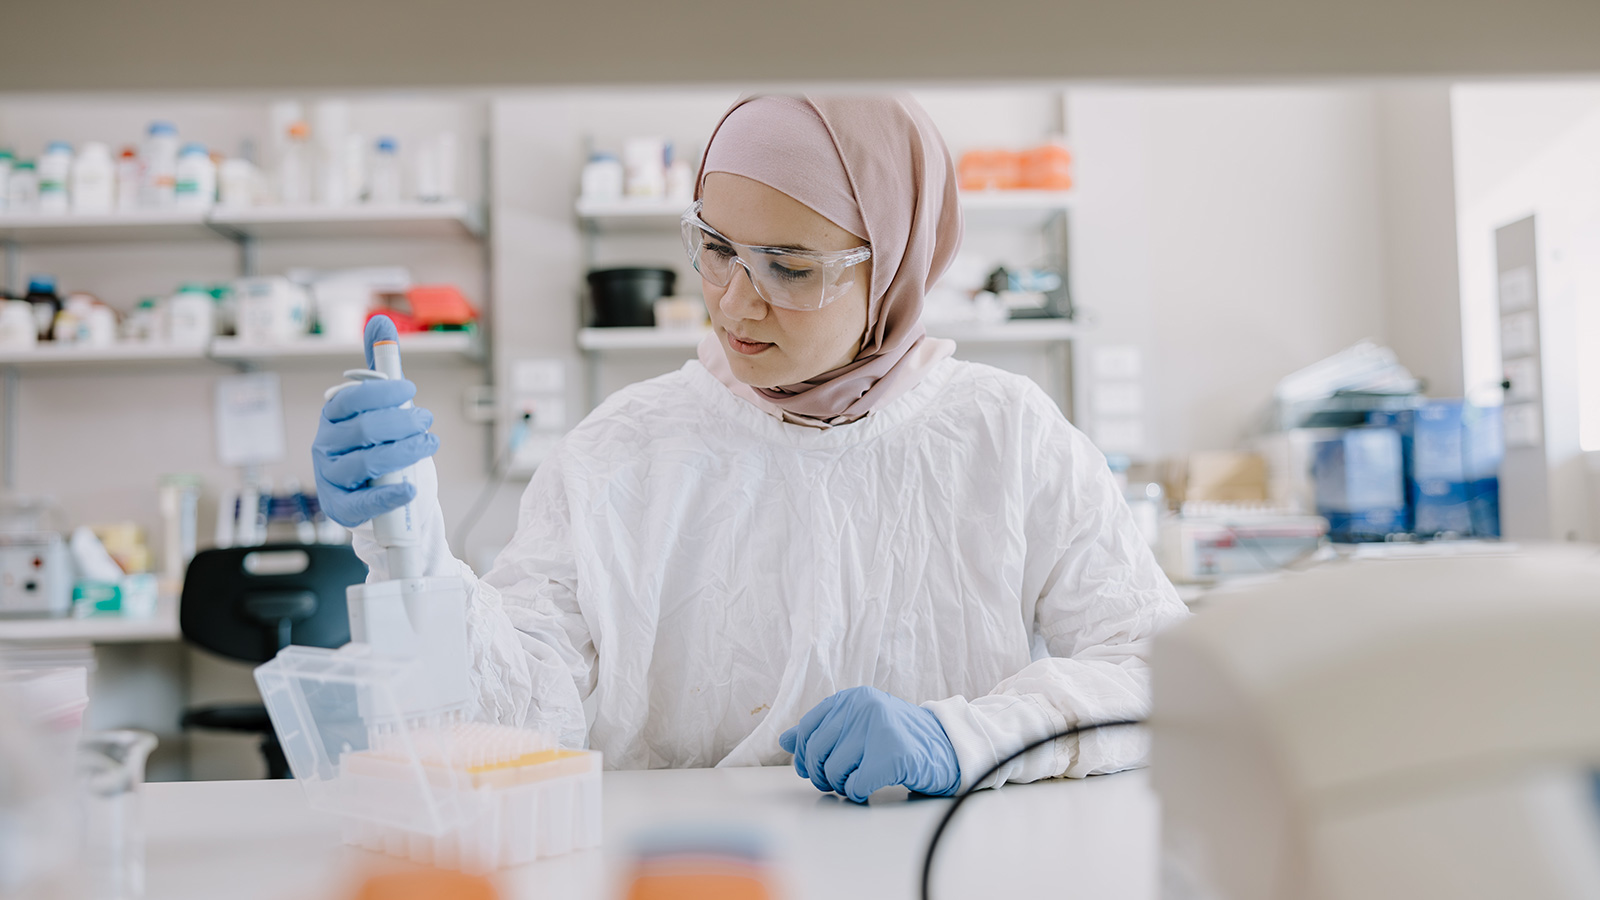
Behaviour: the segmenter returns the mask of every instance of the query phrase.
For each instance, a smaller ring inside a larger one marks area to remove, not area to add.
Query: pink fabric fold
[[[924,110],[909,95],[832,97],[761,96],[742,98],[728,111],[713,132],[698,179],[696,198],[710,171],[744,176],[783,192],[871,245],[872,251],[867,324],[860,351],[852,362],[799,384],[765,388],[746,386],[733,376],[724,351],[714,335],[700,346],[699,358],[715,376],[737,394],[785,420],[823,427],[851,422],[912,389],[931,368],[954,351],[954,342],[927,337],[920,320],[924,296],[943,274],[959,248],[963,231],[955,173],[947,147]]]

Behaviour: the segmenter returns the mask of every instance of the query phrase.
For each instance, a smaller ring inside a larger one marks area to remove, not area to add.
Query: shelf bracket
[[[18,242],[13,238],[4,241],[4,280],[0,284],[0,289],[13,296],[20,296],[22,292],[20,265],[20,248]]]
[[[241,277],[253,277],[256,269],[256,252],[254,236],[242,230],[219,224],[207,218],[206,223],[207,227],[220,236],[235,243],[239,256],[238,270]]]
[[[0,477],[7,492],[14,492],[16,487],[17,428],[19,416],[18,412],[19,376],[16,365],[8,365],[3,368],[3,401],[4,405],[3,416],[3,446],[0,446],[0,455],[4,456],[0,463]]]

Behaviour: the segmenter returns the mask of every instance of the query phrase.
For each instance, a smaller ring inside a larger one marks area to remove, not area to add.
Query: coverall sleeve
[[[1078,777],[1113,772],[1145,764],[1149,740],[1144,727],[1129,726],[1093,731],[1051,742],[1008,764],[980,785],[973,781],[1005,757],[1036,740],[1077,725],[1147,717],[1150,706],[1149,649],[1157,630],[1188,615],[1174,588],[1157,565],[1101,453],[1051,405],[1033,420],[1043,432],[1034,463],[1023,464],[1025,482],[1034,485],[1026,525],[1028,544],[1023,581],[1024,615],[1031,601],[1033,631],[1049,652],[998,684],[990,694],[969,700],[960,696],[924,704],[938,716],[955,749],[961,769],[961,790],[1061,776]]]
[[[577,602],[576,570],[570,536],[569,514],[555,458],[539,468],[522,497],[516,533],[488,573],[480,577],[449,551],[442,508],[437,499],[437,474],[431,458],[417,465],[420,536],[427,557],[426,576],[461,576],[466,586],[468,637],[480,719],[542,730],[557,736],[564,747],[585,747],[588,733],[582,701],[594,688],[597,659],[594,641]],[[368,582],[388,579],[386,562],[369,522],[354,530],[354,549],[369,568]]]

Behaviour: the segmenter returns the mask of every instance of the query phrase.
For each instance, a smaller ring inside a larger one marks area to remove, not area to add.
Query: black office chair
[[[345,588],[365,580],[368,570],[348,545],[280,544],[201,551],[189,564],[180,601],[180,625],[184,640],[220,656],[244,662],[263,663],[291,644],[330,648],[341,646],[350,640]],[[289,778],[289,768],[264,706],[256,703],[197,707],[184,712],[182,727],[262,734],[261,749],[270,778]]]

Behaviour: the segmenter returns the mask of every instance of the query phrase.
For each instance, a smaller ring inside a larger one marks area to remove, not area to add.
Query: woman
[[[614,768],[793,764],[819,788],[860,800],[889,783],[932,794],[956,793],[1017,747],[1079,723],[1141,717],[1148,709],[1148,638],[1185,611],[1144,544],[1101,456],[1030,380],[950,358],[954,344],[925,336],[920,303],[957,251],[962,227],[950,156],[924,111],[907,97],[752,98],[735,103],[711,137],[683,234],[715,329],[682,370],[618,391],[566,436],[526,489],[514,538],[481,579],[450,555],[436,497],[428,413],[398,408],[415,390],[406,382],[364,384],[329,402],[314,451],[320,495],[334,520],[353,525],[411,498],[409,487],[370,487],[373,476],[420,460],[418,498],[431,573],[467,578],[474,677],[483,715],[600,749]],[[1008,765],[983,785],[1108,772],[1142,764],[1146,739],[1132,728],[1063,738]],[[387,576],[368,527],[357,529],[356,548],[377,580]]]

